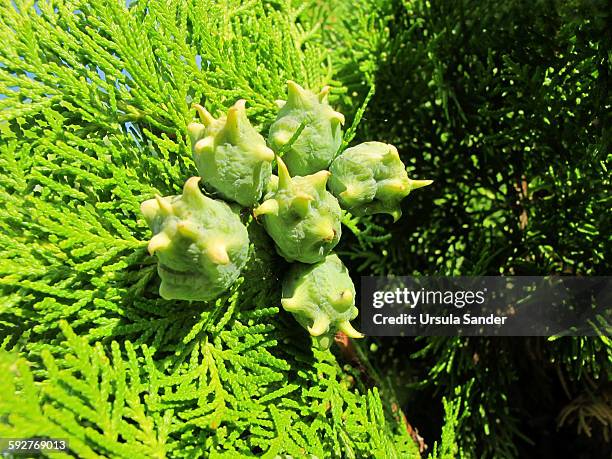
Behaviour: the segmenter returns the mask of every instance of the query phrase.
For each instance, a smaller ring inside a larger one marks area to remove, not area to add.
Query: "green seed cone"
[[[432,180],[414,180],[410,179],[395,147],[391,145],[379,142],[367,142],[347,149],[332,162],[330,169],[332,175],[329,182],[329,187],[331,191],[338,199],[342,207],[356,215],[364,215],[380,213],[391,214],[396,222],[401,216],[401,201],[413,190],[431,184]]]
[[[329,87],[325,87],[318,95],[306,90],[292,81],[288,81],[288,101],[281,106],[275,122],[271,125],[269,133],[269,142],[273,150],[278,153],[287,145],[303,122],[305,127],[296,140],[283,155],[283,159],[292,175],[305,176],[328,168],[341,145],[342,139],[342,131],[341,126],[344,122],[344,116],[340,113],[333,110],[327,102]]]
[[[261,197],[270,178],[271,172],[271,164],[274,158],[274,152],[267,147],[264,139],[249,122],[246,113],[244,100],[240,100],[229,109],[226,116],[216,119],[201,106],[196,105],[202,123],[191,123],[187,129],[192,145],[193,157],[204,184],[208,188],[215,191],[224,198],[236,202],[245,207],[250,207],[257,203]]]
[[[338,331],[342,331],[352,338],[359,338],[363,336],[354,329],[350,323],[359,314],[355,304],[355,288],[346,268],[336,254],[330,254],[322,261],[312,265],[297,264],[292,266],[283,282],[282,305],[284,309],[294,315],[297,321],[315,338],[319,347],[328,348],[333,341],[334,334]]]
[[[341,234],[341,209],[335,197],[325,189],[330,172],[324,171],[304,177],[291,177],[283,161],[278,157],[278,189],[254,211],[254,215],[263,221],[264,227],[275,243],[279,254],[289,261],[296,261],[304,263],[315,263],[323,260],[339,242]]]
[[[238,277],[247,260],[249,251],[249,240],[247,230],[238,217],[224,202],[211,199],[202,194],[198,186],[199,177],[192,177],[185,183],[182,196],[158,197],[141,203],[141,210],[154,235],[148,245],[149,254],[158,256],[158,272],[161,279],[160,294],[164,299],[196,300],[207,301],[215,298],[231,286]]]

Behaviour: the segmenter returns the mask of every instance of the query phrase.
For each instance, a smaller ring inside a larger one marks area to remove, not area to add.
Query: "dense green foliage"
[[[535,275],[545,273],[565,273],[588,275],[609,273],[612,264],[610,173],[611,102],[608,87],[611,78],[609,16],[604,3],[589,2],[564,3],[553,9],[547,2],[538,2],[528,10],[519,0],[495,7],[493,2],[465,2],[458,4],[410,2],[395,15],[388,61],[377,74],[377,97],[370,105],[363,127],[364,136],[385,136],[421,174],[436,181],[429,191],[435,196],[414,195],[403,204],[419,219],[404,219],[404,225],[393,229],[394,238],[387,245],[395,248],[379,271],[404,269],[407,263],[413,270],[454,274],[496,274]]]
[[[197,175],[186,132],[197,102],[219,116],[239,99],[247,99],[247,114],[260,132],[268,132],[289,78],[315,90],[331,84],[330,103],[347,115],[344,146],[371,139],[395,144],[413,179],[434,179],[427,193],[413,193],[403,202],[403,218],[393,226],[389,216],[345,217],[339,255],[353,274],[547,274],[610,275],[612,263],[610,53],[612,46],[609,9],[603,0],[476,2],[373,0],[312,2],[179,0],[130,2],[67,0],[33,2],[19,0],[0,3],[0,206],[0,437],[47,436],[68,438],[75,456],[144,457],[250,456],[419,457],[407,421],[420,430],[434,457],[458,458],[460,446],[471,457],[596,457],[610,448],[612,345],[608,339],[471,339],[372,340],[319,351],[281,305],[278,273],[287,268],[257,224],[244,214],[255,254],[232,289],[212,304],[161,300],[154,261],[145,251],[150,232],[138,206],[155,195],[178,195],[186,177]]]
[[[612,271],[611,101],[612,49],[611,11],[606,1],[526,2],[465,1],[460,2],[417,1],[395,2],[390,21],[390,42],[377,52],[387,60],[381,61],[376,76],[376,93],[361,123],[358,139],[383,139],[397,146],[404,162],[413,166],[417,177],[435,180],[428,193],[414,194],[404,201],[404,217],[389,229],[392,237],[355,251],[355,245],[344,245],[344,255],[353,257],[353,267],[367,273],[478,275],[538,275],[547,274],[610,275]],[[460,394],[467,410],[459,426],[459,438],[467,450],[490,457],[567,457],[572,454],[596,457],[608,450],[612,412],[609,384],[612,373],[612,345],[608,339],[562,339],[551,342],[538,339],[436,339],[381,341],[380,360],[402,390],[411,421],[424,429],[426,438],[437,430],[438,417],[431,410],[432,396]],[[412,352],[414,357],[406,364],[405,353]]]
[[[154,259],[147,254],[148,229],[138,205],[156,195],[177,195],[186,177],[196,176],[186,128],[193,119],[192,103],[201,103],[217,116],[242,97],[249,102],[248,116],[264,131],[277,112],[273,101],[282,97],[289,77],[315,89],[330,83],[332,104],[341,96],[348,113],[355,114],[363,98],[346,96],[349,87],[334,77],[346,69],[360,69],[360,59],[346,54],[335,68],[322,40],[315,4],[295,8],[288,2],[137,1],[127,8],[121,1],[3,2],[0,6],[0,136],[0,246],[0,374],[0,437],[50,436],[68,439],[72,453],[80,457],[209,457],[264,456],[417,457],[418,453],[390,388],[368,370],[367,355],[356,348],[346,356],[313,349],[303,330],[280,307],[279,273],[286,268],[257,223],[245,215],[254,256],[229,292],[210,304],[160,299]],[[347,30],[348,23],[338,22],[337,39],[363,36],[371,23],[364,10],[356,10],[354,20],[365,26]],[[446,403],[449,425],[443,436],[440,454],[456,450],[453,425],[458,404]],[[362,240],[370,234],[368,223],[352,219],[346,222]],[[369,70],[346,71],[368,88]],[[346,141],[356,131],[351,126]]]

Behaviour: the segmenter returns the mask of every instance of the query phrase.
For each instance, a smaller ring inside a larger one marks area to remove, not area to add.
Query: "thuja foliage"
[[[149,227],[140,212],[140,203],[155,196],[179,196],[186,178],[197,175],[187,131],[193,119],[192,103],[204,105],[217,117],[240,99],[248,100],[250,121],[261,131],[268,128],[277,112],[273,101],[283,96],[287,78],[314,88],[331,85],[331,98],[340,96],[352,121],[343,141],[350,142],[364,109],[358,109],[366,94],[372,94],[372,61],[365,53],[336,55],[325,47],[315,3],[295,7],[289,2],[136,1],[129,6],[115,1],[16,1],[0,3],[0,202],[0,290],[2,301],[0,307],[0,437],[64,437],[77,457],[305,457],[418,457],[418,447],[410,436],[393,392],[368,363],[368,354],[356,344],[352,357],[315,349],[292,318],[280,308],[279,274],[286,267],[262,229],[245,214],[253,256],[228,291],[209,304],[160,298],[155,259],[148,254]],[[332,34],[348,49],[367,49],[356,44],[379,19],[367,19],[367,8],[360,8]],[[364,245],[380,238],[381,227],[366,219],[346,216],[344,223]],[[444,458],[457,452],[454,431],[459,404],[446,403],[448,422],[439,451]],[[348,94],[349,85],[363,89],[354,96]],[[175,203],[161,201],[159,209]]]
[[[364,273],[471,275],[610,275],[612,265],[611,170],[610,50],[612,46],[609,5],[604,1],[532,2],[467,1],[459,2],[416,1],[391,3],[395,13],[389,22],[390,39],[380,53],[388,58],[379,64],[376,75],[376,93],[360,126],[362,138],[382,137],[397,146],[403,160],[434,182],[427,195],[414,195],[404,206],[405,217],[390,229],[391,238],[371,242],[370,246],[346,245],[344,256]],[[459,339],[435,338],[416,341],[399,340],[380,350],[400,388],[411,378],[422,391],[405,390],[407,404],[422,415],[423,425],[431,421],[431,395],[461,395],[469,412],[459,423],[459,438],[469,451],[491,457],[562,456],[587,452],[595,458],[611,447],[607,441],[612,414],[609,401],[609,381],[612,374],[612,345],[607,338],[567,338],[548,341],[537,339]],[[415,352],[409,365],[403,364],[405,353]]]

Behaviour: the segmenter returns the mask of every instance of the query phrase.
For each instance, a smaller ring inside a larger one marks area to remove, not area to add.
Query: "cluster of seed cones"
[[[328,348],[337,329],[354,338],[363,336],[349,323],[359,314],[355,304],[355,288],[346,268],[333,250],[340,240],[343,209],[356,215],[388,213],[396,220],[401,216],[400,202],[414,189],[427,185],[432,181],[410,179],[396,149],[390,145],[378,142],[367,142],[348,149],[338,155],[342,142],[343,115],[332,109],[328,102],[329,86],[315,94],[289,80],[287,101],[280,101],[276,121],[271,125],[267,140],[251,125],[246,114],[246,103],[241,99],[218,120],[200,105],[195,106],[200,118],[188,126],[194,160],[204,187],[213,196],[206,196],[198,186],[199,176],[188,179],[182,195],[152,199],[142,203],[142,212],[154,234],[149,245],[149,252],[158,256],[158,272],[161,278],[160,295],[165,298],[208,301],[225,292],[238,277],[249,257],[249,235],[239,216],[241,208],[249,208],[274,242],[278,253],[292,265],[283,280],[282,305],[315,339],[320,347]],[[277,166],[277,176],[271,172],[274,160]]]

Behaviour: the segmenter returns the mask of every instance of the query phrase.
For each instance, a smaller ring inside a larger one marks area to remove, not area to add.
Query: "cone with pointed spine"
[[[245,100],[239,100],[228,111],[226,116],[216,119],[200,105],[194,105],[201,119],[201,123],[192,123],[187,127],[192,146],[194,160],[206,187],[219,193],[222,197],[236,202],[245,207],[250,207],[259,201],[271,176],[271,164],[274,158],[274,152],[267,147],[264,139],[250,123],[246,115]]]
[[[332,175],[329,182],[329,187],[331,191],[338,199],[343,208],[357,216],[380,213],[388,213],[397,221],[401,216],[400,202],[413,190],[431,184],[432,180],[414,180],[410,179],[395,147],[391,145],[379,142],[366,142],[347,149],[333,161],[330,167]]]
[[[355,289],[347,269],[335,254],[330,254],[322,261],[312,265],[297,264],[293,265],[283,282],[281,304],[286,311],[292,313],[298,322],[315,338],[317,343],[321,348],[326,349],[331,345],[335,333],[339,330],[353,338],[360,338],[364,336],[353,328],[350,321],[356,318],[358,310],[355,306]]]
[[[215,298],[231,286],[238,277],[247,260],[249,251],[249,240],[247,230],[235,213],[222,201],[214,200],[203,195],[198,186],[199,177],[192,177],[185,183],[182,195],[166,197],[157,196],[141,204],[141,211],[154,235],[148,245],[149,254],[158,256],[158,272],[161,279],[160,294],[164,299],[196,300],[207,301]]]
[[[293,81],[288,81],[288,99],[286,103],[278,103],[280,108],[275,122],[271,125],[268,138],[269,144],[277,153],[288,143],[303,122],[307,123],[303,130],[295,141],[285,153],[283,158],[291,174],[303,176],[327,169],[337,152],[342,142],[342,133],[341,126],[344,122],[344,116],[340,113],[333,110],[327,102],[327,98],[330,88],[326,85],[318,95],[304,89]]]
[[[267,232],[275,242],[279,254],[289,261],[298,261],[304,263],[315,263],[324,259],[338,243],[341,235],[341,210],[337,200],[326,189],[326,183],[329,176],[329,171],[321,171],[315,174],[302,177],[291,177],[283,161],[278,157],[278,189],[272,196],[261,204],[254,212],[255,217],[261,219]]]

